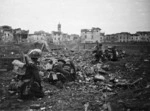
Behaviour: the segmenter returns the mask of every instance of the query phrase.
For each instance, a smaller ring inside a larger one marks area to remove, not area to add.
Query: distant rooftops
[[[131,34],[128,32],[121,32],[118,34]]]
[[[92,29],[81,29],[81,32],[89,32],[100,31],[101,29],[97,27],[93,27]]]
[[[12,27],[7,25],[3,25],[5,26],[1,26],[1,28],[6,29],[12,29]]]
[[[150,31],[137,31],[136,34],[138,35],[142,35],[149,34],[150,36]]]
[[[144,35],[150,35],[150,31],[137,31],[136,33],[132,34],[128,32],[123,32],[111,34],[107,34],[106,36],[110,36],[123,35],[129,35],[133,36]]]
[[[11,31],[12,33],[13,30],[11,26],[3,25],[5,26],[1,26],[0,29],[2,29],[4,31]]]
[[[61,35],[62,33],[57,31],[53,31],[51,32],[55,35]]]
[[[16,28],[18,29],[14,29],[15,34],[28,34],[29,32],[29,30],[21,30],[21,28]]]

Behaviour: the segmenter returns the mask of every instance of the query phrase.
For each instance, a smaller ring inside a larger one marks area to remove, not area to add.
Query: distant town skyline
[[[57,31],[57,26],[60,22],[61,26],[62,24],[61,28],[62,32],[70,34],[80,34],[81,29],[90,29],[93,27],[98,27],[102,29],[102,32],[104,32],[107,34],[117,33],[122,32],[127,32],[134,33],[137,31],[150,31],[150,0],[0,0],[0,26],[4,25],[8,25],[13,27],[11,28],[21,28],[27,30],[29,30],[31,34],[35,31],[43,30],[47,32],[51,33],[51,31]]]

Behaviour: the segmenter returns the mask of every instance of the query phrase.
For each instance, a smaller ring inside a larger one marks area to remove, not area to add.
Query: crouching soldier
[[[26,70],[25,75],[22,76],[22,79],[23,83],[20,89],[21,93],[20,91],[20,97],[23,98],[30,97],[28,98],[35,97],[40,98],[44,96],[44,94],[42,90],[41,79],[39,74],[38,63],[39,65],[38,59],[41,55],[41,51],[37,52],[39,51],[34,51],[34,50],[30,52],[29,51],[28,55],[25,56],[26,63],[25,68],[26,66]]]
[[[73,81],[76,79],[75,67],[73,63],[74,62],[72,62],[69,60],[66,61],[62,59],[59,59],[57,63],[55,65],[54,63],[53,69],[50,73],[49,78],[49,82],[53,83],[51,84],[57,84],[55,83],[59,82],[63,83]]]
[[[60,82],[65,83],[67,80],[68,75],[69,77],[69,72],[64,70],[63,67],[65,63],[65,61],[61,59],[60,59],[58,60],[57,61],[57,62],[53,64],[53,67],[49,74],[48,78],[50,83],[52,83],[54,86],[58,81],[62,81]]]
[[[40,75],[39,74],[39,70],[37,66],[38,62],[39,61],[37,61],[40,56],[40,53],[35,51],[34,51],[32,52],[31,52],[27,55],[25,55],[26,64],[25,64],[21,67],[25,68],[25,73],[22,75],[21,75],[20,79],[18,83],[19,83],[18,90],[20,97],[20,99],[29,99],[33,97],[35,97],[40,98],[44,96],[44,94],[42,90],[41,81]]]
[[[76,71],[74,63],[69,59],[66,59],[65,62],[66,62],[63,67],[63,69],[69,72],[70,73],[69,77],[69,81],[75,81],[76,79]]]

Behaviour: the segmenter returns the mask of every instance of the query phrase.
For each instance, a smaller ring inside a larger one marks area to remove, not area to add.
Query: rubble
[[[97,81],[101,81],[105,80],[104,76],[97,74],[94,76],[94,81],[97,82]]]
[[[150,96],[148,95],[150,91],[149,89],[150,87],[149,83],[147,82],[149,77],[148,75],[150,71],[147,65],[148,63],[143,60],[142,64],[139,57],[127,57],[129,58],[124,57],[124,59],[116,62],[110,61],[105,62],[91,63],[93,57],[90,52],[86,50],[78,52],[59,50],[61,51],[54,51],[51,53],[45,52],[43,57],[41,59],[42,67],[46,66],[46,61],[50,59],[57,63],[56,58],[60,58],[71,59],[74,63],[76,67],[76,72],[77,78],[75,81],[63,84],[58,82],[56,85],[52,85],[44,81],[44,78],[42,84],[45,96],[46,97],[36,100],[32,100],[27,104],[26,110],[33,110],[35,109],[45,111],[43,110],[59,111],[63,110],[67,111],[75,111],[73,110],[80,111],[112,111],[133,110],[144,110],[149,108],[149,104],[148,104]],[[13,105],[8,101],[12,99],[10,95],[5,96],[5,92],[7,92],[7,88],[5,86],[6,90],[3,90],[2,96],[0,96],[0,108],[9,110],[8,106],[12,106],[13,109],[20,110],[17,106]],[[5,85],[1,86],[0,84],[0,89],[4,88],[4,86],[8,85],[11,79],[9,78],[13,77],[12,73],[7,73],[6,75],[2,74],[0,79]],[[42,70],[41,75],[42,78],[47,77],[47,72]],[[25,103],[25,101],[19,102],[21,105]],[[138,103],[138,101],[145,101],[142,103]],[[14,97],[13,101],[17,100]],[[57,80],[56,76],[53,77]],[[5,104],[5,102],[8,103],[9,104]],[[137,102],[139,106],[136,105]],[[114,105],[117,106],[118,107],[114,107]]]
[[[40,107],[40,104],[32,104],[34,105],[30,105],[30,109],[40,109],[41,105]]]

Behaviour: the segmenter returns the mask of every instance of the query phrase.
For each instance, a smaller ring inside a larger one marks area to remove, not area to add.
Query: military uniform
[[[38,69],[39,62],[37,61],[40,56],[40,52],[36,52],[40,50],[33,50],[28,54],[29,55],[25,57],[26,61],[26,66],[25,64],[26,70],[25,75],[22,76],[23,85],[20,88],[20,90],[21,98],[26,99],[27,97],[31,98],[32,97],[40,97],[40,98],[44,96],[44,94],[42,90],[41,81],[41,79],[39,73],[39,67]]]

